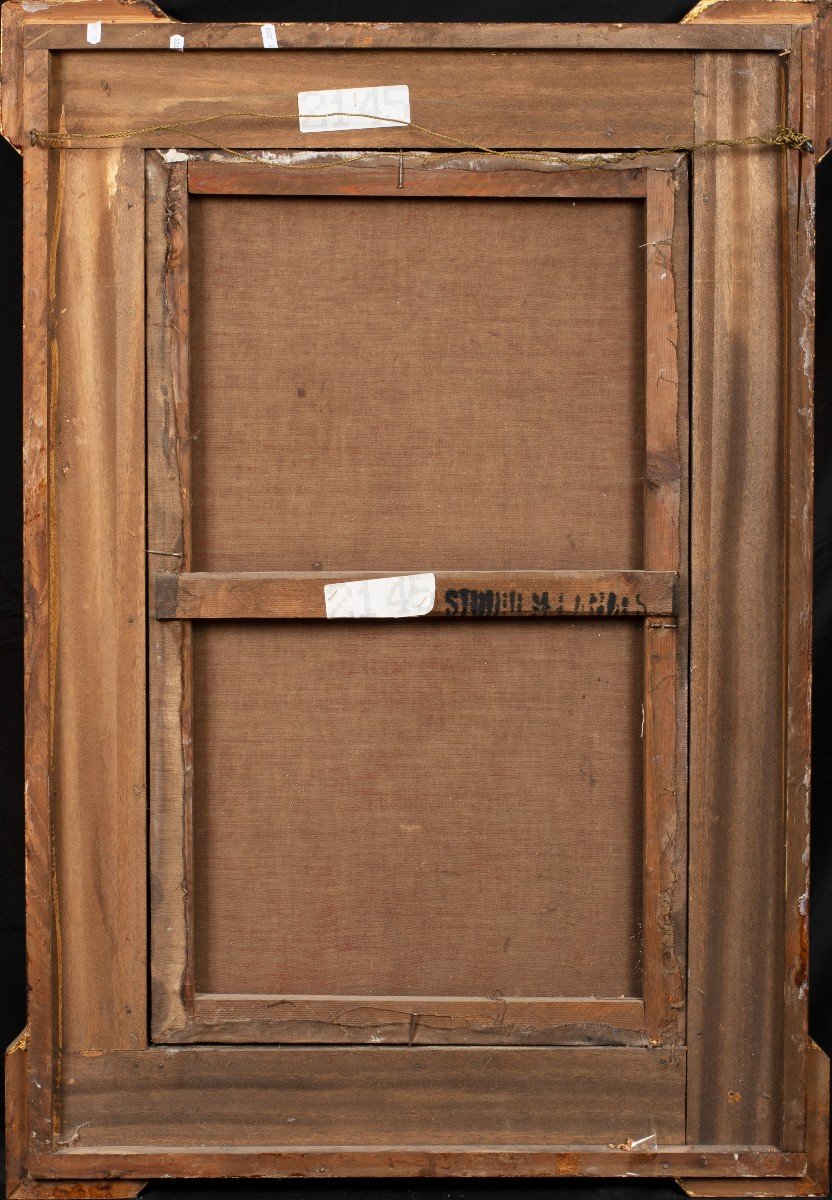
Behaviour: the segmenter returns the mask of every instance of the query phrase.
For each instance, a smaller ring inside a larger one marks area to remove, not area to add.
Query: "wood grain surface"
[[[53,1130],[54,1051],[60,1048],[60,1007],[55,1003],[58,963],[54,893],[53,827],[50,777],[54,712],[55,606],[52,594],[54,531],[54,478],[51,471],[50,418],[56,383],[49,325],[54,309],[54,263],[50,265],[47,248],[55,237],[56,218],[54,198],[64,164],[61,156],[51,156],[39,147],[27,146],[24,152],[24,173],[31,191],[23,222],[23,320],[26,333],[23,350],[23,506],[24,726],[25,780],[27,1015],[31,1035],[27,1055],[27,1094],[29,1134],[32,1149],[50,1142]],[[27,56],[24,73],[25,114],[35,122],[46,115],[48,64],[46,53]]]
[[[66,156],[63,186],[67,197],[56,242],[56,295],[61,298],[52,321],[58,380],[54,433],[57,640],[54,768],[57,889],[61,916],[63,1046],[81,1049],[133,1049],[146,1043],[146,799],[144,407],[144,164],[141,150],[106,149]]]
[[[700,0],[682,19],[682,25],[704,29],[714,25],[741,29],[746,34],[755,26],[781,22],[785,25],[799,26],[814,23],[824,6],[822,0]]]
[[[0,132],[13,145],[21,149],[23,141],[22,121],[23,111],[23,23],[24,11],[21,4],[16,2],[3,3],[0,13],[0,89]],[[48,115],[47,99],[44,95],[43,114]]]
[[[678,764],[687,756],[684,676],[687,672],[686,641],[678,638],[677,621],[646,619],[644,627],[643,783],[644,787],[644,866],[643,989],[647,1032],[652,1041],[675,1046],[684,1042],[685,1012],[686,808],[685,777]],[[685,375],[680,370],[679,338],[685,351],[686,305],[677,289],[676,270],[682,270],[687,248],[687,171],[683,170],[647,173],[646,256],[646,340],[644,531],[644,564],[651,569],[673,571],[687,596],[686,536],[682,531],[682,492],[688,476],[683,471],[680,449],[680,424],[685,427],[688,404]]]
[[[254,1149],[262,1147],[463,1147],[476,1143],[511,1149],[518,1146],[607,1145],[654,1133],[662,1145],[678,1145],[684,1137],[683,1055],[674,1066],[658,1051],[624,1049],[468,1047],[212,1048],[185,1047],[89,1057],[69,1056],[65,1065],[64,1129],[79,1133],[68,1159],[91,1147],[123,1147],[126,1130],[140,1128],[146,1149],[186,1146],[219,1152],[230,1145]],[[598,1079],[604,1077],[606,1087],[599,1093]]]
[[[168,165],[149,155],[147,163],[146,239],[147,243],[147,401],[148,587],[152,614],[157,573],[190,567],[190,415],[188,234],[186,176],[183,164]],[[150,622],[148,684],[149,695],[151,1012],[153,1036],[185,1023],[193,996],[191,889],[181,884],[190,877],[192,797],[191,676],[192,637],[190,624]]]
[[[676,610],[677,574],[668,571],[568,572],[514,571],[509,573],[460,571],[436,572],[436,600],[429,616],[455,618],[527,616],[532,617],[620,617],[671,616]],[[157,573],[155,612],[156,620],[254,619],[321,618],[326,616],[324,589],[328,584],[352,580],[350,573],[312,572],[225,572]],[[402,573],[391,568],[380,577],[398,576]],[[371,572],[366,578],[379,577]]]
[[[784,826],[783,822],[784,524],[786,520],[784,398],[782,160],[779,153],[738,151],[696,159],[693,180],[693,378],[691,582],[691,687],[688,1136],[692,1141],[777,1142],[780,1135],[782,1092]],[[702,55],[698,60],[697,137],[732,137],[752,118],[775,124],[780,118],[780,63],[774,59],[740,55]],[[764,574],[781,581],[749,621],[749,604]],[[753,955],[754,987],[749,987],[749,955]]]
[[[175,1041],[230,1043],[313,1043],[347,1045],[371,1041],[375,1044],[422,1045],[487,1045],[646,1046],[644,1003],[639,997],[605,999],[596,997],[543,999],[430,996],[348,996],[324,997],[210,994],[196,993],[192,1026],[177,1033]]]
[[[403,199],[407,196],[515,196],[575,199],[645,197],[648,177],[636,158],[622,162],[605,156],[548,155],[544,152],[501,156],[422,153],[412,150],[400,155],[387,152],[320,152],[313,155],[289,152],[247,161],[229,159],[222,161],[193,156],[188,163],[188,188],[194,195],[387,195]]]
[[[109,49],[111,33],[107,29],[93,57],[86,48],[54,54],[50,106],[55,129],[63,111],[67,130],[92,134],[169,124],[226,112],[262,114],[251,119],[233,118],[201,126],[141,133],[130,140],[142,146],[205,146],[206,140],[220,147],[354,147],[369,146],[449,149],[449,142],[415,129],[361,130],[332,135],[299,132],[296,95],[299,91],[408,83],[413,121],[468,145],[553,148],[670,147],[692,141],[693,60],[691,55],[663,51],[503,50],[450,49],[422,55],[407,49],[354,49],[281,50],[279,55],[253,55],[251,50],[205,49],[196,54],[170,54],[168,29],[162,31],[165,50],[155,53],[131,48]],[[218,100],[216,78],[223,78],[222,94],[231,100]],[[71,36],[84,42],[83,26]],[[184,26],[185,41],[194,35]]]
[[[776,1179],[786,1195],[805,1173],[807,1162],[804,1154],[782,1152],[770,1147],[687,1146],[644,1151],[627,1149],[627,1140],[601,1148],[557,1147],[517,1144],[508,1149],[499,1147],[473,1148],[469,1146],[446,1148],[437,1145],[372,1147],[311,1147],[155,1150],[121,1146],[33,1156],[32,1165],[40,1177],[71,1180],[94,1174],[131,1179],[172,1176],[188,1179],[245,1178],[297,1178],[426,1177],[452,1178],[524,1176],[557,1179],[581,1177],[667,1179],[688,1178],[743,1179],[746,1188],[753,1189],[752,1179]]]
[[[795,18],[804,20],[808,4],[797,4],[790,0],[759,0],[757,9],[770,9],[771,20],[714,29],[700,24],[563,23],[415,22],[315,22],[274,22],[278,43],[282,50],[404,48],[435,51],[445,49],[627,50],[632,51],[739,50],[778,51],[790,48]],[[97,11],[104,21],[106,41],[100,47],[168,49],[171,34],[185,35],[187,49],[264,49],[260,23],[156,22],[140,2],[132,8],[137,17],[130,19],[130,8],[117,0],[109,0],[109,13],[98,0],[70,0],[64,6],[52,4],[46,9],[26,11],[26,44],[51,49],[71,48],[101,52],[87,42],[83,22]],[[117,24],[110,14],[120,11]]]
[[[811,744],[813,524],[816,164],[801,159],[787,164],[786,195],[790,258],[788,263],[790,328],[787,406],[787,491],[786,640],[787,670],[785,704],[786,708],[785,815],[786,837],[784,939],[785,960],[783,1090],[783,1145],[789,1150],[803,1147],[812,1113],[806,1109],[808,1054],[812,1053],[808,1035],[808,954]],[[832,27],[826,10],[813,27],[801,31],[789,73],[788,118],[806,131],[818,147],[827,146],[832,127],[827,80],[832,69]],[[812,1168],[822,1184],[823,1167]]]

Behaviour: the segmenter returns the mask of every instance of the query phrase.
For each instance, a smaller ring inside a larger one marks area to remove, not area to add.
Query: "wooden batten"
[[[517,572],[502,574],[487,572],[436,572],[436,599],[429,615],[433,617],[621,617],[672,616],[675,611],[676,575],[672,572]],[[185,573],[156,575],[155,617],[160,620],[325,618],[326,614],[324,588],[329,584],[352,580],[352,573]],[[401,572],[391,571],[368,577],[398,576]]]
[[[155,603],[156,580],[160,573],[189,567],[191,549],[190,488],[188,231],[186,203],[186,176],[183,164],[167,165],[151,159],[147,165],[149,255],[147,259],[148,469],[148,603]],[[190,726],[192,707],[192,633],[190,625],[152,622],[148,650],[158,669],[150,674],[149,698],[151,839],[162,847],[178,835],[161,816],[172,802],[178,812],[178,834],[184,854],[189,857],[193,776]],[[154,1036],[170,1022],[178,1023],[193,1000],[190,890],[160,879],[158,864],[166,860],[164,854],[157,855],[150,873],[150,938],[155,977],[168,983],[163,992],[155,988],[150,1020]],[[163,966],[155,949],[161,930],[175,929],[182,939],[173,938],[168,959]],[[160,996],[166,996],[165,1010],[160,1008]]]

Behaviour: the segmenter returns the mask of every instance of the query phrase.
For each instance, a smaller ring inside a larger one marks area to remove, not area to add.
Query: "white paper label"
[[[278,48],[278,43],[274,24],[269,23],[261,25],[261,35],[264,48]]]
[[[431,612],[435,602],[436,582],[433,572],[346,582],[325,585],[324,592],[327,618],[399,618],[424,616]]]
[[[100,43],[101,37],[102,24],[99,20],[98,22],[91,22],[87,24],[87,43],[94,45]]]
[[[352,88],[302,92],[298,93],[299,124],[301,133],[308,133],[390,127],[410,124],[409,88],[406,84],[363,88]]]
[[[173,50],[184,51],[185,45],[185,39],[183,35],[179,34],[175,34],[170,37],[170,48]]]

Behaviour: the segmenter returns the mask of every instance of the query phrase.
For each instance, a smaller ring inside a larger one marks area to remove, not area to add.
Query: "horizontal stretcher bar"
[[[652,571],[445,571],[418,574],[301,572],[235,573],[202,572],[162,573],[156,576],[155,611],[156,619],[313,619],[331,617],[389,617],[474,618],[503,617],[668,617],[676,615],[676,573]]]

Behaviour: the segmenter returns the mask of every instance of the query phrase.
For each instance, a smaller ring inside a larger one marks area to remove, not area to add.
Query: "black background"
[[[10,1042],[25,1025],[22,660],[21,342],[21,158],[4,141],[0,146],[0,817],[0,1044]],[[832,156],[818,171],[818,265],[815,556],[815,629],[811,896],[810,1033],[828,1053],[832,1053],[832,693],[832,219]],[[476,0],[455,0],[451,6],[432,0],[264,0],[162,0],[167,14],[184,21],[606,21],[677,22],[692,5],[688,0]],[[199,1184],[152,1188],[152,1196],[218,1200],[242,1192],[245,1197],[280,1196],[288,1200],[497,1200],[522,1197],[562,1200],[638,1200],[642,1197],[664,1200],[680,1193],[666,1184],[529,1181],[355,1180],[351,1181],[293,1181],[215,1188]]]

